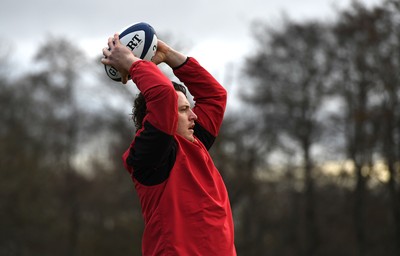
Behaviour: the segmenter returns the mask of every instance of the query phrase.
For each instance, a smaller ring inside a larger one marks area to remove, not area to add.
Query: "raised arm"
[[[195,104],[194,111],[198,117],[196,122],[199,124],[213,136],[217,136],[222,123],[227,101],[227,92],[217,80],[193,58],[188,58],[184,64],[179,67],[174,69],[174,74],[187,86],[189,91],[194,97]]]
[[[177,96],[171,82],[158,68],[154,63],[140,60],[125,46],[120,42],[118,34],[115,34],[113,38],[108,38],[108,43],[109,49],[105,48],[102,50],[105,57],[101,60],[103,64],[110,65],[117,69],[120,73],[122,78],[122,82],[126,83],[129,75],[131,76],[133,81],[144,96],[146,103],[147,113],[144,122],[149,121],[153,126],[169,135],[173,135],[176,131],[177,109]]]
[[[226,106],[227,92],[214,77],[197,62],[194,58],[190,58],[168,46],[164,42],[159,41],[157,54],[152,60],[157,64],[163,62],[167,64],[173,69],[175,74],[188,88],[190,93],[194,96],[195,106],[193,110],[198,117],[195,128],[195,134],[203,143],[209,149],[213,143],[215,138],[218,134],[223,118]]]
[[[123,45],[121,45],[117,35],[113,39],[109,39],[109,44],[110,50],[103,49],[104,58],[101,63],[111,65],[119,71],[124,82],[126,82],[129,74],[133,81],[144,96],[146,103],[146,114],[142,123],[142,127],[137,133],[130,147],[123,156],[124,164],[126,168],[133,176],[137,180],[141,183],[147,185],[151,185],[158,184],[168,177],[172,162],[175,152],[174,147],[175,143],[173,138],[177,128],[177,95],[171,82],[158,68],[154,63],[138,59]]]

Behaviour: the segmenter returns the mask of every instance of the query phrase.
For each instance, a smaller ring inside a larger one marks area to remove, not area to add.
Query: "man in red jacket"
[[[136,115],[135,120],[139,128],[129,148],[123,156],[124,166],[130,173],[140,200],[145,224],[142,245],[143,255],[217,256],[229,256],[236,255],[234,244],[234,231],[232,214],[226,187],[208,152],[218,133],[223,119],[227,96],[226,91],[194,58],[183,55],[159,40],[156,54],[151,62],[140,60],[126,47],[120,43],[118,33],[108,40],[109,49],[104,47],[102,63],[113,66],[120,72],[124,85],[127,81],[129,74],[140,91],[145,103],[145,115]],[[192,110],[186,97],[184,87],[170,81],[155,65],[163,62],[170,66],[179,80],[184,83],[194,97],[195,105]]]

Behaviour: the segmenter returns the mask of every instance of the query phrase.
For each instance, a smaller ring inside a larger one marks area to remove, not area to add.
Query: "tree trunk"
[[[310,256],[316,255],[316,250],[317,252],[319,242],[318,239],[318,232],[316,223],[315,210],[314,182],[312,175],[312,171],[313,165],[311,161],[309,153],[310,148],[306,142],[304,146],[305,176],[305,216],[306,234],[305,255]]]
[[[364,226],[365,222],[365,190],[366,182],[365,178],[362,173],[362,166],[356,163],[356,170],[357,182],[355,190],[354,215],[354,219],[355,229],[356,235],[358,256],[364,256],[366,252],[366,245],[365,230]]]

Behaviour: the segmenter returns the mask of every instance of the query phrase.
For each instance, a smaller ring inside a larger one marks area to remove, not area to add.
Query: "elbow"
[[[227,90],[223,87],[221,86],[220,94],[221,100],[221,101],[226,103],[227,102],[228,94]]]

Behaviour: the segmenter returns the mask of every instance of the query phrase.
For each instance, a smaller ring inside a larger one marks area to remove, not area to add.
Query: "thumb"
[[[151,61],[157,65],[163,62],[163,58],[161,57],[159,53],[156,53],[151,59]]]

